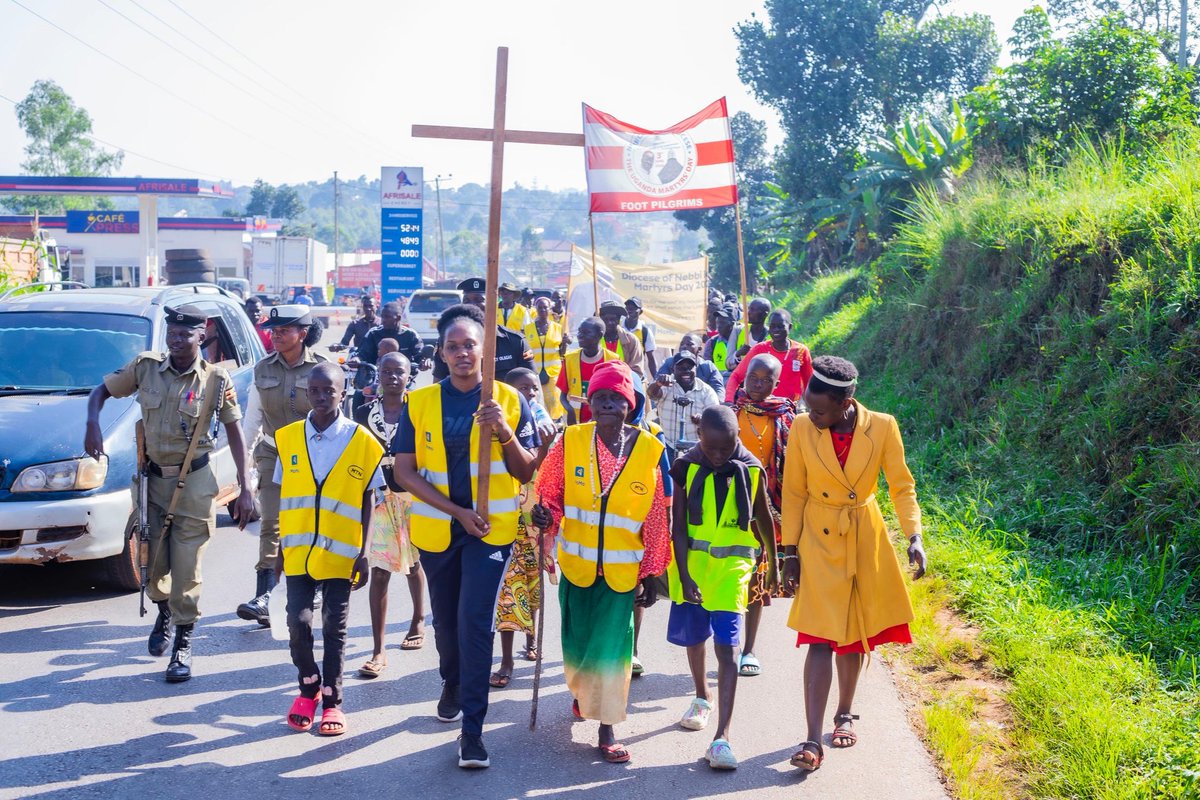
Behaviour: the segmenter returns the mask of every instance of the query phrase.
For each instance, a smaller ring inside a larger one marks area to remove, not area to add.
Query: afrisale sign
[[[422,286],[423,242],[423,167],[382,167],[381,172],[381,294],[385,302],[407,296]]]
[[[586,168],[591,212],[646,212],[719,207],[735,204],[737,200],[733,144],[726,105],[723,97],[685,120],[664,130],[649,130],[632,125],[587,105],[583,105]]]

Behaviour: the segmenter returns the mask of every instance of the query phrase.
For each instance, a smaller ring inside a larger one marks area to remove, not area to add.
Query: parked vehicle
[[[32,223],[0,225],[0,285],[20,285],[38,282],[56,282],[70,275],[70,251],[59,246],[46,230],[33,227]]]
[[[340,304],[334,305],[329,302],[326,293],[326,287],[322,285],[305,285],[301,286],[289,286],[280,294],[276,302],[280,304],[294,304],[302,288],[312,302],[312,316],[324,327],[329,327],[331,317],[345,309],[345,306]]]
[[[241,278],[219,278],[217,283],[221,288],[245,301],[251,294],[251,287],[248,280]]]
[[[326,260],[327,248],[323,243],[306,237],[264,237],[252,237],[250,274],[249,279],[253,291],[277,296],[289,287],[302,285],[325,286],[327,282]]]
[[[403,317],[403,322],[416,331],[425,343],[437,343],[437,322],[442,312],[451,306],[462,302],[462,292],[455,289],[421,289],[413,292],[408,301]]]
[[[98,462],[83,454],[87,395],[108,374],[145,350],[166,351],[164,307],[192,303],[213,314],[204,357],[227,367],[244,408],[255,362],[266,354],[239,299],[208,283],[166,287],[94,289],[24,294],[0,301],[0,464],[0,564],[43,564],[53,561],[98,560],[109,582],[128,591],[139,588],[139,571],[128,544],[135,520],[131,482],[136,469],[134,428],[141,410],[134,398],[110,398],[99,416],[107,458]],[[236,493],[236,471],[223,427],[219,426],[212,463],[224,503]]]

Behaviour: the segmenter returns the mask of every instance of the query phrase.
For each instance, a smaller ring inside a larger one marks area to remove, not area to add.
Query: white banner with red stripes
[[[712,208],[737,204],[733,145],[725,99],[721,98],[687,119],[665,130],[651,131],[631,125],[583,104],[587,178],[591,212],[641,212]]]

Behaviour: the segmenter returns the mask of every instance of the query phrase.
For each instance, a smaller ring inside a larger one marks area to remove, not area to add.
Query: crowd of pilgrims
[[[238,616],[268,626],[271,591],[285,575],[288,625],[299,690],[285,719],[292,729],[336,736],[348,730],[341,688],[350,590],[367,585],[375,647],[357,675],[378,678],[391,663],[385,637],[389,579],[403,574],[414,609],[399,650],[418,650],[426,644],[425,598],[428,593],[442,685],[435,713],[443,723],[460,723],[458,766],[476,769],[490,764],[482,736],[490,692],[509,686],[517,658],[538,661],[537,622],[549,590],[558,593],[563,667],[575,718],[597,722],[598,757],[617,764],[632,759],[613,729],[626,718],[630,681],[647,670],[637,653],[643,615],[661,596],[667,603],[667,641],[685,648],[696,689],[678,724],[689,730],[714,729],[704,757],[713,769],[737,768],[730,727],[739,680],[791,665],[764,665],[756,653],[763,607],[785,600],[796,647],[807,646],[802,676],[806,717],[791,764],[816,771],[825,759],[825,744],[844,749],[857,743],[854,689],[869,652],[882,643],[908,643],[913,614],[900,564],[875,494],[883,474],[916,578],[925,570],[919,507],[896,420],[856,400],[858,369],[842,357],[818,355],[791,337],[791,315],[762,298],[710,295],[704,329],[661,343],[639,297],[601,303],[595,316],[568,320],[562,291],[539,297],[508,283],[498,286],[495,387],[491,399],[481,399],[486,286],[475,278],[459,284],[464,300],[441,314],[434,353],[401,320],[401,305],[363,297],[361,312],[331,351],[351,350],[352,387],[342,390],[341,369],[313,350],[315,325],[305,306],[280,307],[266,320],[253,299],[246,305],[271,353],[259,366],[242,428],[259,470],[257,494],[262,518],[254,597],[238,606]],[[318,450],[334,442],[328,463],[359,465],[314,483]],[[490,459],[486,517],[479,514],[479,459]],[[839,691],[829,739],[824,716],[836,666]],[[325,637],[322,665],[312,657],[315,615]],[[718,668],[716,686],[709,686],[705,662],[710,639]],[[410,377],[432,369],[432,385],[410,390]],[[331,496],[353,513],[326,511]],[[494,632],[500,632],[501,657],[494,666]]]

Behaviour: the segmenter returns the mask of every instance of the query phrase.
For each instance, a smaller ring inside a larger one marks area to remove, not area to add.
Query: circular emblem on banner
[[[645,484],[641,482],[633,482],[630,486],[630,490],[635,494],[640,496],[648,494],[649,489]]]
[[[625,174],[638,190],[647,196],[664,197],[673,195],[684,189],[693,177],[696,169],[696,145],[687,134],[653,134],[633,137],[625,148],[623,161]]]

